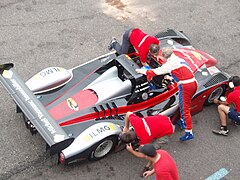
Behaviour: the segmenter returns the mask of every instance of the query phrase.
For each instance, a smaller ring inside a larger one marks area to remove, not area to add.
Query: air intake
[[[162,32],[161,32],[155,35],[156,38],[159,38],[169,36],[178,36],[174,30],[170,29],[166,30],[168,31]]]
[[[217,84],[227,80],[229,79],[223,74],[217,74],[217,75],[210,79],[204,86],[206,88],[210,87]]]

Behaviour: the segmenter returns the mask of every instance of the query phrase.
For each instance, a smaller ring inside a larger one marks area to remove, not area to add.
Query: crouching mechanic
[[[133,142],[134,141],[139,140],[139,145],[153,143],[154,147],[157,149],[161,148],[162,141],[162,137],[167,135],[168,136],[169,136],[174,133],[174,127],[171,122],[169,118],[167,116],[159,115],[143,117],[140,117],[140,115],[137,115],[131,112],[127,112],[126,116],[125,117],[125,125],[123,130],[123,134],[120,137],[121,141],[128,144]],[[134,129],[130,131],[129,129],[130,123]],[[136,153],[138,153],[137,150]]]
[[[227,127],[227,117],[233,120],[235,124],[239,125],[240,123],[240,79],[238,76],[234,76],[230,79],[229,86],[231,88],[233,88],[233,90],[227,97],[226,101],[222,100],[214,99],[214,103],[218,105],[218,111],[221,123],[221,125],[220,130],[213,130],[212,132],[216,134],[227,136],[229,132],[228,128]]]
[[[156,150],[152,144],[147,144],[139,147],[139,152],[143,154],[144,158],[149,161],[147,166],[149,165],[154,167],[144,172],[143,173],[143,177],[145,178],[155,173],[156,179],[157,180],[179,180],[179,178],[178,169],[176,163],[169,153],[163,150]]]

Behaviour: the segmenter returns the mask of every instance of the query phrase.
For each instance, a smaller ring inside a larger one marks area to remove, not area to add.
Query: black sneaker
[[[226,130],[226,131],[222,129],[220,130],[213,130],[211,131],[215,134],[226,136],[228,136],[229,130]]]
[[[113,37],[108,46],[108,49],[110,52],[113,48],[113,43],[117,42],[117,39],[114,37]]]

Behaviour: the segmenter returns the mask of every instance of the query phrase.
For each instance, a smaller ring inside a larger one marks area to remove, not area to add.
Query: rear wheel
[[[220,86],[216,88],[215,88],[208,97],[205,102],[205,106],[206,104],[207,106],[212,104],[214,99],[217,99],[221,96],[225,94],[226,88],[225,86]]]
[[[108,154],[109,154],[112,149],[116,146],[117,141],[117,137],[111,136],[109,136],[102,140],[96,145],[94,149],[90,154],[89,159],[92,160],[98,160],[102,158]]]

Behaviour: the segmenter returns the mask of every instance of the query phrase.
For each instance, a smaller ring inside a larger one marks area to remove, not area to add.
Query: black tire
[[[218,99],[223,95],[225,94],[226,90],[226,86],[222,85],[223,86],[219,86],[213,90],[206,100],[204,104],[205,106],[209,106],[209,105],[213,104],[213,100],[217,98]]]
[[[112,149],[116,146],[117,142],[117,137],[115,136],[110,136],[108,137],[107,137],[102,140],[95,145],[94,148],[91,152],[89,156],[89,160],[94,161],[98,160],[104,157],[110,153]]]

